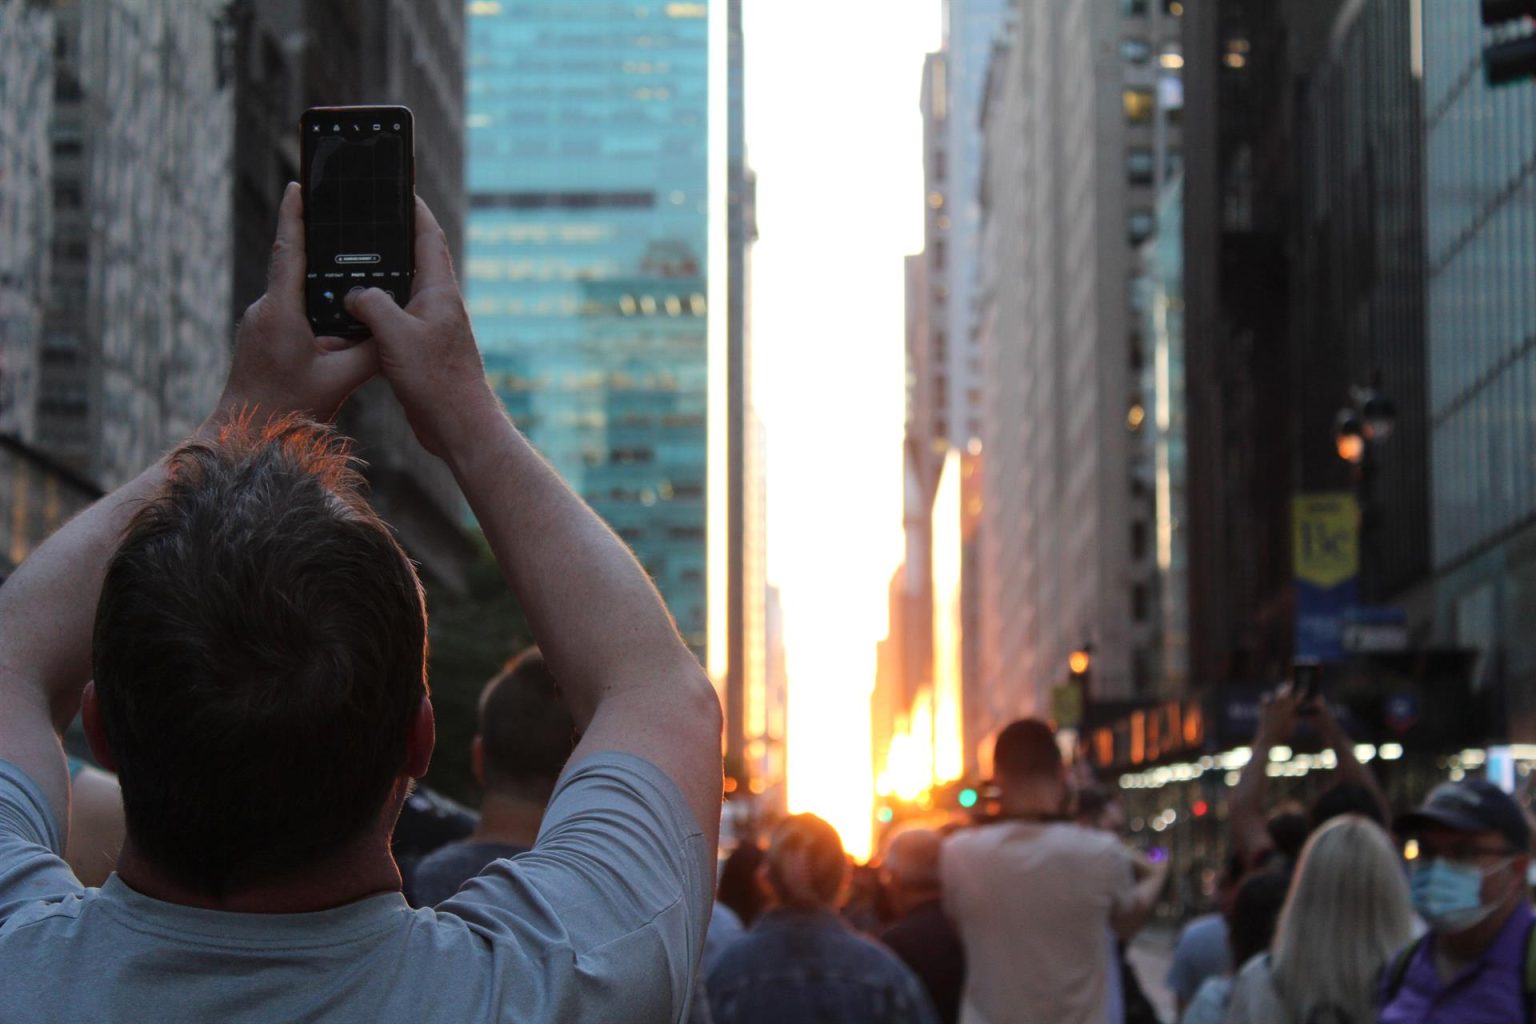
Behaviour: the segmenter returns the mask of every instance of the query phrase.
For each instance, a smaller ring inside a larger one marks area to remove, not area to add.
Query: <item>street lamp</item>
[[[1354,386],[1350,388],[1351,402],[1339,411],[1335,418],[1334,437],[1339,458],[1359,468],[1365,462],[1370,444],[1385,442],[1392,436],[1396,425],[1396,404],[1387,396],[1375,388]]]
[[[1072,675],[1078,677],[1085,676],[1091,667],[1092,660],[1091,645],[1086,644],[1071,653],[1068,660],[1069,669]]]
[[[1380,391],[1374,379],[1371,386],[1352,386],[1349,391],[1351,402],[1337,413],[1334,423],[1334,438],[1337,454],[1352,467],[1360,516],[1359,529],[1360,575],[1363,587],[1373,582],[1378,560],[1374,549],[1379,517],[1375,502],[1376,447],[1389,439],[1395,431],[1397,414],[1394,401]]]
[[[1364,460],[1367,442],[1364,426],[1353,408],[1347,407],[1340,410],[1335,419],[1334,434],[1337,453],[1342,460],[1357,466]]]
[[[1390,398],[1373,388],[1353,389],[1352,396],[1359,411],[1365,438],[1373,442],[1384,442],[1390,438],[1396,426],[1396,410],[1395,405]]]

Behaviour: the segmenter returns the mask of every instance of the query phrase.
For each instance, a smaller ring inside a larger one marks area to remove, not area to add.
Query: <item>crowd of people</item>
[[[760,858],[767,911],[744,932],[734,922],[727,950],[703,965],[714,1021],[901,1021],[1150,1024],[1161,1019],[1125,956],[1125,943],[1142,928],[1164,888],[1168,865],[1135,855],[1123,840],[1125,814],[1113,789],[1074,785],[1049,725],[1025,719],[1002,730],[994,752],[998,807],[966,824],[897,829],[879,859],[878,894],[871,900],[847,892],[849,872],[831,827],[807,814],[784,821],[766,848],[741,843],[727,863]],[[1441,784],[1417,809],[1392,819],[1372,773],[1350,755],[1348,739],[1322,702],[1306,702],[1283,686],[1267,703],[1253,758],[1234,792],[1229,818],[1232,848],[1217,886],[1219,910],[1190,920],[1180,932],[1166,981],[1183,1024],[1451,1024],[1531,1021],[1536,1010],[1536,955],[1528,883],[1532,829],[1519,802],[1486,779]],[[1265,808],[1267,749],[1287,741],[1303,716],[1335,747],[1342,771],[1305,811]]]
[[[1355,759],[1351,743],[1325,702],[1281,688],[1266,703],[1251,757],[1233,793],[1229,817],[1232,851],[1218,888],[1220,911],[1188,922],[1179,936],[1168,980],[1185,1024],[1372,1022],[1412,1024],[1531,1020],[1536,1012],[1536,951],[1529,897],[1531,823],[1520,803],[1489,780],[1471,779],[1440,785],[1416,810],[1391,818],[1386,799],[1372,773]],[[1300,719],[1308,720],[1337,758],[1338,778],[1303,811],[1270,808],[1265,790],[1270,750],[1289,743]]]
[[[765,842],[740,841],[717,872],[722,787],[719,700],[635,557],[513,428],[489,388],[439,226],[418,201],[415,281],[405,307],[378,289],[355,289],[346,305],[372,332],[360,344],[312,335],[303,312],[302,194],[291,185],[283,201],[267,292],[245,316],[219,408],[186,444],[64,526],[0,587],[0,1021],[534,1021],[901,1024],[1146,1024],[1158,1018],[1124,952],[1155,911],[1169,865],[1131,849],[1116,794],[1074,776],[1049,725],[1026,718],[1001,729],[993,750],[994,807],[965,825],[898,831],[873,865],[853,866],[832,826],[806,813],[779,822]],[[1536,920],[1529,903],[1531,826],[1521,805],[1485,779],[1446,783],[1397,818],[1324,704],[1281,689],[1267,705],[1252,757],[1232,795],[1219,911],[1188,923],[1167,978],[1188,1024],[1469,1024],[1531,1020],[1536,1003]],[[349,444],[326,424],[354,389],[377,375],[388,381],[420,442],[452,469],[539,641],[485,686],[470,756],[484,799],[474,819],[416,792],[436,742],[425,664],[428,618],[415,568],[363,495]],[[1303,813],[1273,811],[1264,768],[1305,716],[1336,752],[1338,781]],[[66,758],[59,738],[78,714],[101,772]]]

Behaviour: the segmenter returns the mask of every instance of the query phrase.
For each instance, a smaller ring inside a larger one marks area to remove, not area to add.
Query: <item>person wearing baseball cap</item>
[[[1531,933],[1536,920],[1528,900],[1527,873],[1530,863],[1531,827],[1521,806],[1489,780],[1474,779],[1438,786],[1419,808],[1396,819],[1395,831],[1418,850],[1411,864],[1410,888],[1414,906],[1432,931],[1409,947],[1385,973],[1381,1024],[1416,1022],[1511,1022],[1531,1019]]]

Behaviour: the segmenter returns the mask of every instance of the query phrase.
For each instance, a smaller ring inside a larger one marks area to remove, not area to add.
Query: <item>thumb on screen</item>
[[[413,318],[397,305],[387,293],[377,288],[355,288],[345,296],[345,305],[347,312],[367,326],[376,338],[382,336],[388,339],[389,335],[413,322]]]

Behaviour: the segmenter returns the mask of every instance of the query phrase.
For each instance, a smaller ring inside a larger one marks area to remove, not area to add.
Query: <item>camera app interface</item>
[[[412,264],[411,123],[404,111],[361,111],[309,112],[301,129],[304,141],[306,236],[308,264],[307,303],[311,325],[318,331],[352,330],[359,326],[343,309],[343,298],[349,289],[360,286],[382,288],[403,304],[409,297]]]

